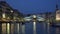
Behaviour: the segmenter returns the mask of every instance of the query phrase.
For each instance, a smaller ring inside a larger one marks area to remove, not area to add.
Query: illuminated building
[[[54,26],[60,26],[60,10],[58,8],[58,4],[56,4],[56,6],[55,17],[54,16],[55,20],[52,24]]]
[[[16,27],[16,26],[14,26],[16,24],[15,22],[13,23],[12,21],[14,21],[15,18],[16,20],[21,20],[22,18],[21,17],[22,16],[22,13],[18,12],[18,10],[11,8],[11,6],[9,6],[9,4],[4,1],[0,1],[0,21],[1,23],[0,23],[0,32],[1,32],[0,34],[2,33],[2,34],[9,34],[10,33],[13,34],[14,31],[14,27]],[[20,18],[21,18],[21,19]],[[14,23],[15,23],[15,24]],[[12,32],[12,33],[11,32]]]
[[[60,21],[60,9],[59,11],[57,4],[56,7],[56,20],[59,21]]]

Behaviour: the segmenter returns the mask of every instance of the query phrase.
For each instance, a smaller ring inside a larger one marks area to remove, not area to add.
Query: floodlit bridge
[[[42,22],[40,21],[45,21],[45,18],[42,17],[37,15],[34,15],[30,16],[24,17],[24,20],[27,21],[37,21]]]

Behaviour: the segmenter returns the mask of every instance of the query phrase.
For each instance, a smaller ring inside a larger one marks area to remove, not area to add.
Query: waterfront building
[[[15,27],[18,28],[17,25],[18,27],[19,23],[17,24],[15,21],[14,23],[15,16],[17,21],[21,20],[23,16],[22,13],[21,13],[17,10],[12,8],[8,3],[4,1],[0,1],[0,34],[10,34],[8,33],[13,34],[14,33],[14,29]],[[20,18],[21,18],[21,19],[20,20]],[[12,21],[13,21],[13,22],[12,23]],[[16,24],[16,25],[15,26],[15,24]]]
[[[60,10],[58,9],[58,5],[56,5],[56,21],[60,21]]]
[[[14,11],[13,16],[13,20],[21,21],[23,18],[24,17],[23,14],[16,9],[12,10]]]
[[[55,17],[54,16],[55,20],[54,18],[55,21],[51,24],[54,26],[60,26],[60,11],[58,7],[58,2],[56,5]]]
[[[11,12],[12,14],[11,10],[13,9],[9,6],[9,4],[4,1],[0,1],[0,5],[2,8],[1,15],[1,19],[2,21],[6,21],[12,19],[10,18],[11,16]]]
[[[16,19],[18,19],[24,16],[23,15],[22,13],[21,13],[17,10],[12,8],[8,3],[4,1],[0,1],[0,8],[1,6],[0,11],[0,17],[1,19],[0,20],[11,20],[11,22],[14,18],[13,19],[14,15],[16,17],[20,17]]]

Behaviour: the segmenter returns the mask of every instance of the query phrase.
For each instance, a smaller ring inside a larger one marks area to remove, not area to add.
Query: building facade
[[[17,29],[19,24],[15,23],[15,21],[14,23],[10,21],[14,21],[15,20],[13,19],[20,20],[18,19],[22,16],[22,12],[20,15],[20,11],[19,13],[16,9],[14,10],[7,2],[3,1],[0,1],[0,34],[14,34],[14,28]],[[15,17],[17,18],[14,18]],[[16,32],[17,32],[17,31],[16,30]]]

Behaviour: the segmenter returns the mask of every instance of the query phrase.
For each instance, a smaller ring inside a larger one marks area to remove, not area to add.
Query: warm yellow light
[[[60,18],[56,18],[56,20],[60,20]]]
[[[10,32],[10,25],[11,24],[7,23],[7,34],[11,33]]]
[[[9,31],[9,23],[7,23],[7,28]]]
[[[58,13],[56,16],[56,20],[60,20],[60,15]]]
[[[3,13],[2,16],[4,18],[6,18],[5,13]]]
[[[56,20],[60,20],[60,10],[59,10],[57,11],[56,12]]]
[[[6,23],[2,23],[2,34],[6,34]]]

